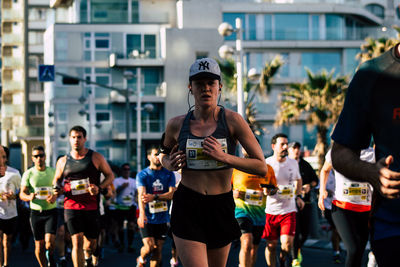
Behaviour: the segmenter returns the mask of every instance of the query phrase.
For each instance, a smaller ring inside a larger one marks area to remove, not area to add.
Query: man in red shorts
[[[263,236],[267,241],[267,245],[265,253],[268,266],[272,267],[276,267],[276,249],[279,236],[281,244],[280,266],[291,266],[291,260],[293,257],[293,245],[296,227],[296,218],[297,206],[300,210],[304,207],[304,203],[301,198],[302,181],[297,161],[287,157],[288,153],[288,140],[286,135],[282,134],[276,134],[271,141],[271,146],[274,154],[266,159],[266,163],[270,165],[274,170],[278,186],[278,190],[276,194],[267,196],[266,207],[266,222]]]

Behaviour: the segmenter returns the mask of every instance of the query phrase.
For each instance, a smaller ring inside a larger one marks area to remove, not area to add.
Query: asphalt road
[[[343,263],[341,264],[334,264],[332,258],[332,251],[329,246],[329,242],[324,240],[315,240],[312,242],[307,242],[305,247],[303,249],[303,260],[302,267],[324,266],[325,267],[340,267],[344,266],[344,261],[345,253],[342,253]],[[119,253],[112,245],[106,245],[104,252],[104,259],[101,261],[100,266],[109,267],[135,266],[139,249],[141,245],[141,241],[137,235],[135,239],[135,246],[138,248],[132,253],[125,252]],[[15,244],[13,248],[10,262],[10,266],[39,266],[34,256],[33,245],[33,241],[31,241],[31,245],[26,251],[22,251],[22,249],[18,243]],[[227,265],[229,267],[238,267],[238,257],[239,247],[238,242],[232,244],[232,246]],[[162,267],[169,267],[171,239],[167,239],[163,249],[163,259]],[[256,264],[257,267],[264,267],[266,264],[264,256],[265,242],[262,242],[260,246]],[[363,266],[367,266],[367,252],[364,256]],[[72,262],[69,262],[68,266],[72,266]]]

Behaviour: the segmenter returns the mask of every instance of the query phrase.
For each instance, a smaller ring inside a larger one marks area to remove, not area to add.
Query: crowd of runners
[[[73,126],[69,132],[70,152],[58,159],[55,168],[47,166],[45,150],[41,145],[32,148],[32,167],[20,175],[18,171],[6,165],[8,152],[5,147],[0,147],[0,262],[2,266],[12,265],[9,258],[17,227],[24,249],[29,245],[29,227],[32,231],[37,262],[41,266],[67,266],[66,254],[69,250],[74,267],[101,265],[102,251],[105,240],[109,239],[119,252],[139,252],[135,262],[136,266],[161,266],[163,241],[169,236],[173,241],[170,262],[171,266],[225,266],[232,242],[240,239],[239,267],[254,266],[261,240],[266,239],[265,259],[268,266],[302,266],[301,248],[308,237],[312,223],[313,192],[319,191],[318,207],[332,228],[333,261],[341,263],[339,240],[343,241],[346,251],[346,267],[360,266],[369,237],[375,256],[380,266],[391,266],[390,261],[399,249],[396,242],[400,235],[399,219],[400,174],[396,172],[399,166],[395,151],[398,138],[386,140],[385,134],[398,132],[400,123],[389,121],[370,122],[385,112],[372,102],[384,100],[376,91],[378,81],[387,85],[387,95],[398,78],[400,57],[398,45],[384,55],[360,69],[351,83],[344,109],[333,134],[334,145],[328,152],[319,177],[310,164],[301,157],[301,143],[289,140],[282,132],[271,137],[272,156],[265,158],[258,142],[245,120],[237,113],[219,105],[222,84],[219,66],[215,60],[208,58],[196,60],[189,70],[188,99],[194,99],[194,103],[185,114],[171,119],[167,125],[159,146],[147,149],[148,167],[131,178],[130,164],[124,163],[116,174],[101,154],[85,147],[86,131],[82,126]],[[143,246],[135,248],[133,240],[139,231]],[[396,108],[395,96],[388,106]],[[376,146],[370,149],[372,135]],[[243,158],[238,156],[237,149],[242,149]],[[393,109],[392,120],[399,119]]]

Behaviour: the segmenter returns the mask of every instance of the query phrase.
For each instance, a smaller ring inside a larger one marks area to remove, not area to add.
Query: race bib
[[[122,198],[122,203],[127,206],[130,206],[132,203],[133,197],[131,195],[127,195]]]
[[[262,206],[263,202],[263,195],[261,191],[256,190],[246,189],[245,198],[245,203],[249,205]]]
[[[222,168],[227,166],[226,164],[215,160],[211,158],[203,153],[203,145],[204,139],[187,139],[186,146],[186,153],[187,167],[191,169],[217,169]],[[223,152],[227,153],[228,149],[227,148],[227,142],[226,138],[216,140],[221,144]]]
[[[72,195],[79,195],[84,194],[89,192],[88,187],[89,189],[89,178],[84,178],[86,179],[75,180],[70,182],[71,186],[71,191]]]
[[[52,195],[53,190],[52,187],[35,187],[34,189],[35,195],[36,193],[35,198],[42,200],[46,200],[49,195]]]
[[[157,213],[168,211],[168,206],[166,201],[153,201],[149,203],[149,209],[150,213],[154,214]]]
[[[368,196],[369,188],[368,183],[360,183],[348,182],[344,182],[343,189],[343,196],[345,201],[358,202],[360,202],[369,201]]]
[[[278,190],[277,194],[278,193],[279,198],[284,199],[290,199],[294,197],[294,186],[290,184],[288,185],[278,185],[279,190]]]

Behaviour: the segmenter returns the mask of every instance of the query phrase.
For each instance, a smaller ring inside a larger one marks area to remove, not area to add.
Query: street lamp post
[[[243,59],[242,40],[243,30],[242,25],[242,21],[240,18],[236,18],[235,23],[235,29],[228,23],[225,22],[219,25],[218,30],[219,34],[223,36],[228,36],[235,32],[236,34],[236,60],[237,82],[237,111],[243,118],[245,117],[244,104],[243,79],[243,65],[242,63]],[[228,46],[224,45],[219,48],[219,53],[222,58],[226,58],[232,56],[234,50]]]
[[[137,144],[136,148],[137,152],[137,172],[139,173],[141,170],[141,147],[142,139],[141,120],[142,122],[141,115],[141,109],[142,111],[141,102],[142,98],[141,93],[141,69],[142,68],[138,67],[136,76],[137,80],[137,90],[136,88],[137,94],[137,103],[136,107],[137,121],[136,120],[137,126]]]

